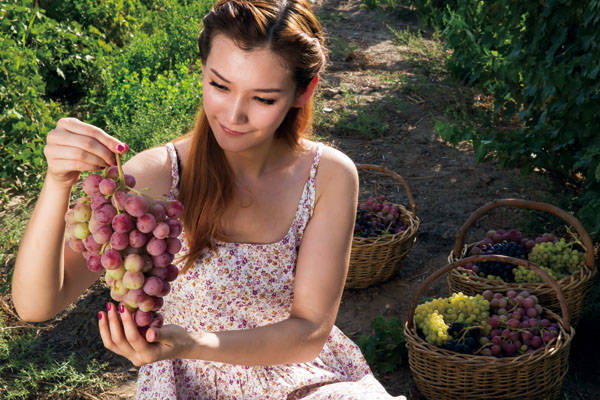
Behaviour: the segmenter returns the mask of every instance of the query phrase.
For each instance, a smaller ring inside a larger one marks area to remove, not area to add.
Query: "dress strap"
[[[316,176],[321,155],[324,148],[324,143],[317,143],[317,148],[311,168],[310,173],[308,185],[309,195],[309,201],[310,213],[312,216],[312,212],[314,209],[316,190]]]
[[[167,150],[168,155],[171,162],[171,173],[172,181],[170,190],[169,197],[173,199],[177,197],[179,193],[178,189],[180,176],[180,160],[174,145],[172,142],[168,142],[165,146]]]

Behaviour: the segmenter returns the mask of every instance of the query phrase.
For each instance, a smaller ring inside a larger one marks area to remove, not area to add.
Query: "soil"
[[[315,6],[324,26],[331,51],[330,63],[319,84],[319,103],[323,110],[314,132],[358,162],[382,166],[403,176],[408,182],[421,221],[416,243],[396,273],[388,281],[363,289],[347,289],[344,293],[336,324],[350,337],[356,340],[361,334],[370,332],[372,319],[379,314],[406,320],[409,303],[423,279],[446,263],[458,229],[475,209],[494,199],[511,197],[550,202],[558,201],[562,189],[540,174],[524,176],[515,170],[501,169],[495,162],[477,163],[469,145],[451,146],[434,133],[434,122],[445,119],[445,109],[452,101],[457,87],[450,84],[442,70],[443,57],[427,60],[421,65],[414,64],[414,53],[394,40],[394,35],[387,25],[398,31],[406,29],[417,32],[418,24],[412,11],[389,13],[364,9],[360,0],[317,0]],[[96,311],[101,309],[109,296],[107,290],[98,284],[87,291],[76,304],[49,323],[36,325],[43,330],[43,342],[51,344],[59,361],[74,353],[84,359],[92,353],[100,361],[109,363],[110,379],[116,384],[113,389],[83,397],[107,399],[132,399],[135,395],[136,369],[126,360],[104,349],[97,331]],[[419,399],[406,361],[397,372],[377,376],[392,395],[404,394],[413,399]],[[600,391],[598,384],[564,384],[571,399],[590,399]],[[394,82],[409,82],[417,77],[437,90],[423,91],[402,89]],[[439,279],[423,296],[445,295],[449,291],[444,279]],[[393,202],[408,204],[404,189],[387,194]],[[375,116],[360,128],[355,127],[360,115]],[[424,43],[428,43],[429,32],[423,32]],[[354,113],[346,112],[352,104]],[[473,93],[474,103],[480,97]],[[337,124],[325,123],[337,119]]]

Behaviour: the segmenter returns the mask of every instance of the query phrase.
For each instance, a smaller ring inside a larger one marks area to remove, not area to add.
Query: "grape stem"
[[[119,176],[119,183],[123,185],[124,184],[125,184],[124,180],[124,176],[121,163],[120,156],[118,153],[114,153],[116,154],[116,159]]]
[[[109,243],[109,241],[108,241],[104,243],[99,253],[99,255],[102,255],[106,247]]]

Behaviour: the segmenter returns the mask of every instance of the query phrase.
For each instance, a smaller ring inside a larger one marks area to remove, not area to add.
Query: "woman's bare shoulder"
[[[328,180],[334,178],[339,178],[343,175],[351,179],[357,175],[357,170],[354,161],[346,154],[329,143],[320,143],[323,147],[323,149],[319,160],[318,173],[317,175],[321,175],[321,180]],[[318,142],[314,142],[316,146]]]
[[[161,145],[143,151],[135,155],[123,165],[124,172],[133,175],[136,180],[136,184],[135,189],[141,191],[151,197],[160,197],[168,194],[171,187],[171,160],[165,146]]]
[[[317,198],[324,192],[324,189],[333,185],[338,187],[338,189],[354,191],[358,184],[358,174],[356,166],[353,160],[347,155],[330,144],[326,143],[320,143],[323,147],[319,162],[316,179],[316,184]]]

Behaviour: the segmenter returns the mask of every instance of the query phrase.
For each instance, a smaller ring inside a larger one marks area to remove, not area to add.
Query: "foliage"
[[[202,1],[182,2],[175,0],[160,0],[152,3],[150,10],[140,22],[140,28],[136,33],[131,42],[123,49],[121,54],[116,61],[120,65],[132,71],[139,71],[143,68],[150,68],[152,78],[162,72],[174,69],[176,65],[181,63],[194,64],[198,58],[197,39],[202,28],[202,18],[209,10],[212,5],[212,1],[206,0]]]
[[[124,67],[117,66],[108,70],[105,77],[107,93],[101,104],[91,96],[92,101],[98,102],[97,112],[93,115],[92,123],[105,126],[108,132],[126,143],[136,152],[165,142],[185,132],[190,128],[200,101],[202,92],[201,76],[182,63],[173,70],[158,75],[155,79],[151,79],[152,71],[148,68],[143,68],[139,71],[131,71]]]
[[[47,397],[66,399],[78,398],[77,388],[86,387],[102,388],[110,384],[102,378],[102,372],[107,364],[101,364],[94,360],[77,361],[73,355],[63,361],[58,362],[54,359],[50,346],[42,341],[36,333],[37,329],[11,329],[15,327],[7,327],[4,321],[5,316],[0,312],[0,399],[26,399]]]
[[[59,22],[71,23],[76,22],[84,28],[99,32],[103,34],[107,41],[115,44],[121,47],[133,37],[139,18],[143,15],[145,8],[139,0],[105,0],[101,1],[93,0],[40,0],[40,5],[45,11],[47,16]]]
[[[56,103],[45,101],[42,97],[45,91],[45,85],[38,72],[38,65],[36,61],[36,55],[33,50],[21,47],[14,40],[4,37],[0,42],[0,150],[2,154],[2,162],[0,166],[0,184],[18,189],[41,186],[42,172],[45,164],[42,149],[44,134],[51,128],[56,117],[60,114],[60,110]]]
[[[62,99],[73,103],[81,99],[87,88],[92,87],[98,84],[100,74],[105,64],[106,56],[112,52],[113,47],[105,41],[104,35],[96,29],[84,29],[78,22],[62,23],[49,18],[44,14],[44,10],[33,8],[30,1],[25,1],[26,5],[19,5],[15,3],[7,3],[0,5],[0,23],[2,35],[6,38],[11,39],[20,47],[30,49],[34,52],[39,74],[46,85],[45,94],[50,97],[57,99]]]
[[[128,133],[127,137],[137,141],[137,149],[142,150],[149,143],[157,144],[188,129],[201,97],[201,84],[195,69],[197,58],[197,38],[202,26],[202,18],[212,5],[212,0],[195,1],[175,0],[110,0],[99,2],[92,0],[45,1],[9,0],[0,3],[0,146],[4,161],[0,167],[0,182],[3,200],[8,200],[7,188],[12,192],[28,190],[35,192],[41,188],[45,166],[43,151],[46,135],[55,125],[56,120],[65,115],[72,115],[103,128],[111,127]]]
[[[546,171],[583,189],[575,195],[573,209],[578,209],[578,215],[595,235],[600,234],[600,137],[597,133],[600,116],[597,112],[597,105],[600,98],[600,32],[597,28],[600,18],[600,0],[551,0],[540,2],[517,2],[506,0],[482,1],[454,1],[412,0],[422,19],[440,30],[453,52],[448,62],[449,68],[465,81],[476,85],[494,95],[496,116],[499,120],[519,122],[515,129],[504,130],[482,129],[446,129],[440,132],[444,138],[454,143],[463,140],[471,140],[479,159],[495,157],[505,166],[517,166],[526,171],[539,170]]]
[[[386,373],[396,371],[407,357],[407,352],[405,338],[403,332],[403,324],[399,319],[394,317],[386,318],[380,314],[372,321],[372,333],[369,335],[364,334],[359,337],[358,344],[369,365],[380,373]]]

